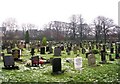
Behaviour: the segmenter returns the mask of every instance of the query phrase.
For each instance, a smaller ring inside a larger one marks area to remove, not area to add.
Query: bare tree
[[[72,39],[75,40],[76,36],[76,31],[77,27],[76,26],[77,22],[77,18],[76,15],[72,15],[70,21],[71,21],[70,25],[72,32]]]
[[[98,16],[94,22],[95,24],[95,26],[96,30],[95,28],[96,32],[96,36],[97,36],[97,32],[100,36],[100,32],[101,33],[103,37],[104,43],[106,43],[108,32],[109,34],[109,29],[114,26],[113,21],[112,19],[104,17],[105,16]],[[97,37],[96,37],[96,38],[97,38]]]

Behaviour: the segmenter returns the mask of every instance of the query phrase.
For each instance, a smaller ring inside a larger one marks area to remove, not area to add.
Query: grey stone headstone
[[[95,55],[93,54],[89,54],[88,57],[88,65],[90,66],[94,66],[96,63]]]
[[[55,47],[54,52],[54,56],[61,56],[61,49],[59,47]]]

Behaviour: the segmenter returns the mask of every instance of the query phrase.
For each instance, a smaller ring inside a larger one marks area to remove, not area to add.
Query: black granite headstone
[[[35,52],[34,49],[35,48],[32,48],[30,54],[31,52],[32,57],[33,56]]]
[[[55,73],[61,73],[61,58],[56,58],[52,59],[52,72]]]
[[[41,47],[40,52],[40,54],[45,54],[45,47]]]
[[[106,63],[106,58],[104,50],[102,50],[101,53],[101,62],[99,63]]]

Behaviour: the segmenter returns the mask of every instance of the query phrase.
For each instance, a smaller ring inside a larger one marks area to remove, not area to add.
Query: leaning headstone
[[[61,49],[59,47],[55,47],[54,52],[54,56],[61,56]]]
[[[40,50],[40,54],[45,54],[45,47],[41,47]]]
[[[53,58],[52,61],[52,73],[57,74],[58,74],[62,73],[61,69],[62,67],[61,62],[61,58]]]
[[[39,56],[33,56],[35,57],[31,57],[32,65],[34,67],[39,66]]]
[[[96,62],[95,55],[93,54],[89,54],[88,57],[88,65],[91,66],[95,66]]]
[[[74,58],[74,66],[76,70],[82,70],[82,57],[78,57]]]
[[[15,65],[13,56],[3,56],[4,68],[2,69],[18,69],[20,67],[16,66]]]

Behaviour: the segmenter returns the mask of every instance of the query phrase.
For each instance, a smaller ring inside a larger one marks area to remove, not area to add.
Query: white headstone
[[[81,70],[82,68],[82,57],[77,57],[75,58],[74,59],[74,66],[76,70]]]

